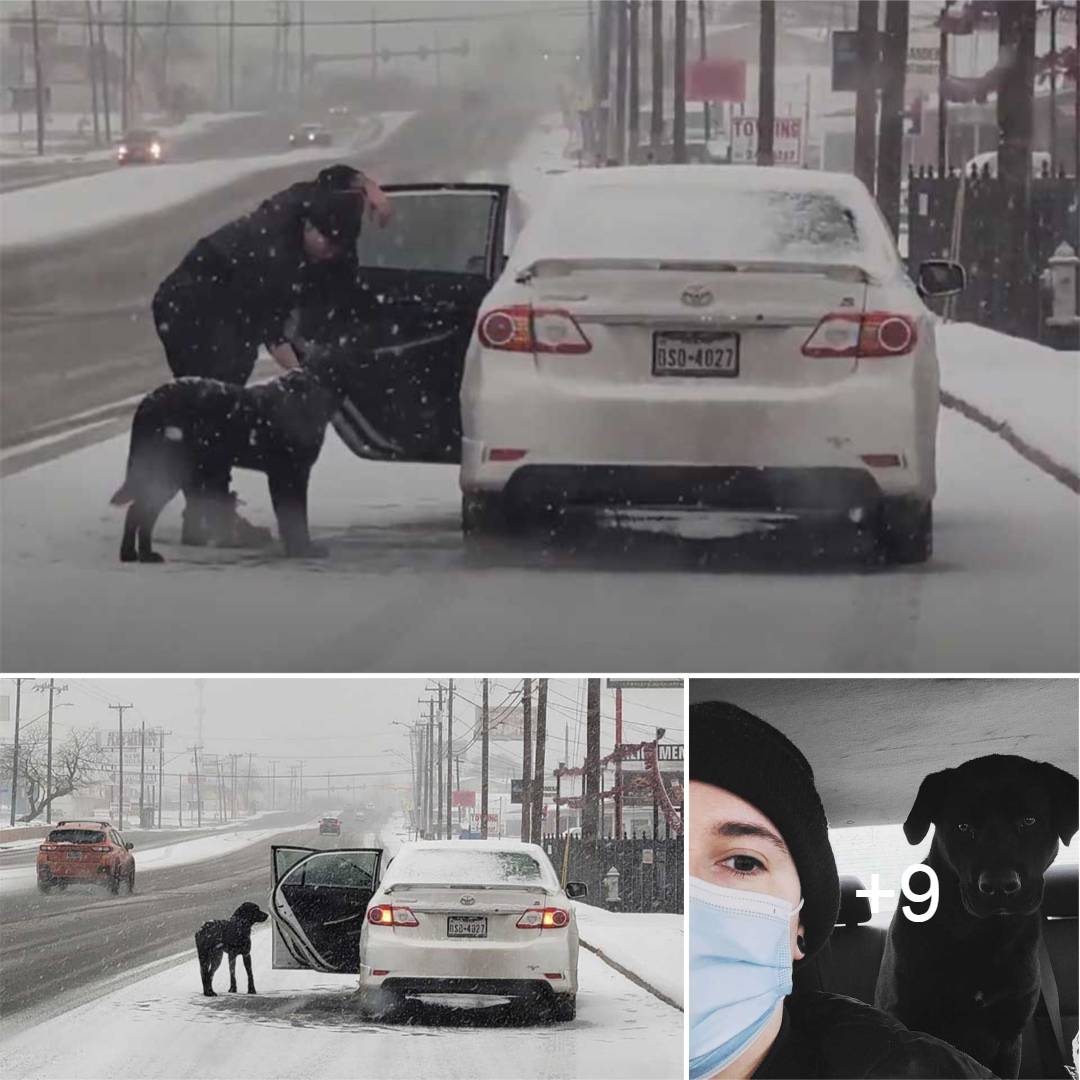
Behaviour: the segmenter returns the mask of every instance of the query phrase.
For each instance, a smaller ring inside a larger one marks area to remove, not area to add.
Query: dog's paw
[[[235,986],[230,986],[228,992],[231,993],[237,993],[237,987]]]
[[[325,558],[329,556],[330,552],[328,547],[322,544],[312,542],[303,547],[286,548],[285,554],[287,558]]]
[[[249,994],[256,994],[256,990],[252,987],[247,990],[248,995]]]
[[[120,554],[120,560],[122,563],[126,563],[138,561],[138,556],[135,549],[121,549]]]
[[[165,559],[160,553],[154,552],[149,552],[144,554],[139,554],[139,561],[143,563],[156,564],[164,563]]]
[[[211,997],[218,996],[216,992],[212,990],[204,990],[204,996]]]

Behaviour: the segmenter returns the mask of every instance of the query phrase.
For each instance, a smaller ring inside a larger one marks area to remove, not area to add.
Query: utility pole
[[[532,748],[531,698],[532,690],[532,680],[526,677],[523,681],[522,697],[523,713],[523,747],[522,770],[521,813],[520,836],[522,841],[530,842],[531,826]]]
[[[543,806],[545,778],[546,726],[548,684],[547,678],[541,678],[539,682],[537,702],[535,763],[534,779],[532,787],[531,826],[530,834],[534,842],[541,842],[543,834]]]
[[[775,68],[776,36],[775,27],[776,13],[774,0],[760,0],[758,119],[757,124],[758,132],[757,166],[772,166],[774,161],[775,101]]]
[[[437,751],[435,757],[437,771],[436,830],[436,837],[441,839],[443,830],[442,826],[443,820],[443,705],[442,684],[438,683],[438,705],[437,724],[438,732]]]
[[[108,54],[106,46],[105,31],[102,6],[103,0],[97,0],[99,67],[101,78],[105,133],[106,142],[111,144],[111,118],[109,92]]]
[[[687,15],[686,0],[675,0],[674,81],[674,114],[673,157],[674,163],[686,163],[687,159],[686,145],[685,106]]]
[[[197,817],[197,823],[200,828],[202,827],[202,810],[201,787],[199,764],[199,747],[197,744],[191,748],[194,758],[195,777],[196,789]]]
[[[122,133],[126,133],[129,129],[129,105],[128,50],[129,0],[121,0],[122,17],[121,28],[122,33],[121,64],[121,125]]]
[[[183,773],[179,771],[177,775],[178,783],[178,828],[183,828],[183,823],[182,809],[183,805]]]
[[[620,165],[626,164],[627,126],[627,87],[628,65],[628,14],[626,0],[615,0],[616,36],[616,84],[614,157]]]
[[[428,710],[427,740],[425,753],[426,771],[426,833],[431,836],[434,817],[434,774],[435,770],[434,753],[434,698],[429,695]]]
[[[938,176],[946,176],[947,158],[947,138],[948,116],[946,100],[946,87],[948,76],[948,37],[945,20],[952,0],[945,0],[940,14],[939,49],[938,110],[937,145],[938,169]],[[1001,97],[999,88],[998,101]]]
[[[271,760],[271,767],[272,775],[271,780],[271,809],[276,809],[276,760]]]
[[[123,814],[124,806],[124,756],[125,748],[124,741],[123,722],[124,712],[134,706],[128,705],[109,705],[108,709],[117,711],[119,726],[119,800],[118,804],[119,830],[123,832],[124,824]]]
[[[640,142],[640,35],[639,16],[640,0],[629,0],[629,142],[627,160],[636,164]]]
[[[482,765],[481,788],[481,838],[488,838],[488,790],[489,768],[489,680],[484,677],[482,689]]]
[[[582,821],[582,840],[595,846],[599,837],[600,811],[600,679],[589,678],[587,684],[586,729],[587,739],[585,765],[585,784]]]
[[[145,784],[145,720],[141,721],[140,742],[140,783],[139,806],[139,827],[144,828],[144,806]]]
[[[47,772],[46,781],[46,823],[51,824],[52,778],[54,694],[66,692],[68,688],[66,684],[60,687],[56,687],[54,678],[50,678],[48,685],[41,683],[34,688],[38,692],[48,692]]]
[[[877,200],[895,238],[899,233],[900,195],[903,149],[903,122],[906,63],[908,45],[909,4],[904,0],[888,0],[885,12],[885,36],[883,64],[884,82],[882,98],[878,158]]]
[[[699,34],[699,59],[704,62],[707,58],[706,21],[705,0],[698,0]],[[707,143],[710,138],[710,106],[706,99],[703,103],[704,136]]]
[[[617,757],[615,762],[614,823],[615,840],[623,839],[623,808],[622,767],[621,758]],[[617,753],[623,742],[622,688],[618,686],[615,690],[615,749]]]
[[[163,801],[164,783],[164,737],[167,733],[160,726],[157,730],[158,734],[159,762],[158,791],[158,804],[156,824],[157,828],[162,828]]]
[[[453,759],[453,723],[454,701],[454,681],[451,677],[448,688],[447,735],[447,762],[446,839],[452,839],[452,809],[453,799],[452,790],[456,788],[452,781]]]
[[[249,752],[248,756],[249,760],[249,764],[246,788],[246,809],[249,816],[252,812],[251,790],[252,784],[253,758],[254,754]]]
[[[228,103],[230,112],[234,111],[235,105],[235,69],[234,65],[235,55],[235,30],[236,26],[235,15],[235,0],[229,0],[228,61]]]
[[[168,81],[168,44],[169,34],[171,27],[171,18],[172,0],[166,0],[164,16],[164,26],[162,42],[162,57],[161,80],[163,88],[167,91]]]
[[[370,20],[371,56],[371,78],[373,85],[377,82],[378,75],[377,34],[376,6],[372,4]]]
[[[663,136],[663,68],[664,64],[663,43],[663,0],[651,0],[651,58],[652,75],[650,135],[650,147],[654,162],[659,162]]]
[[[44,156],[44,91],[40,44],[37,0],[31,0],[32,31],[35,77],[35,97],[37,132],[37,156]]]
[[[876,148],[875,131],[876,123],[878,71],[880,60],[878,37],[878,0],[859,0],[856,39],[858,61],[856,95],[854,169],[855,174],[873,195],[875,184]]]
[[[612,37],[611,30],[614,4],[607,2],[601,2],[599,8],[597,39],[597,47],[596,84],[594,88],[594,126],[596,131],[597,143],[596,149],[602,163],[606,164],[609,153],[609,132],[611,121],[610,82],[611,43]]]
[[[131,0],[131,13],[129,33],[130,53],[128,70],[129,94],[128,102],[129,124],[134,124],[139,114],[139,108],[138,85],[136,73],[136,49],[138,40],[137,31],[137,0]]]
[[[90,0],[85,0],[88,40],[87,56],[90,87],[95,147],[100,145],[100,130],[97,73],[97,52],[94,41],[93,18]]]
[[[298,99],[302,108],[304,103],[306,83],[306,30],[305,1],[301,0],[299,7],[299,49],[298,90]]]
[[[18,759],[21,704],[21,684],[23,679],[15,678],[16,695],[12,768],[10,825],[14,827],[15,823],[18,785]]]

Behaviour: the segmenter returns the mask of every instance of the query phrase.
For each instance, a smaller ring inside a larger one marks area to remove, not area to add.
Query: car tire
[[[114,895],[118,895],[120,889],[121,879],[119,875],[115,873],[111,873],[108,877],[107,884],[110,893]]]
[[[500,493],[474,492],[463,492],[461,518],[463,535],[466,540],[497,536],[504,536],[512,532],[512,522]]]
[[[38,880],[37,885],[39,892],[43,894],[49,894],[53,887],[53,882]]]
[[[127,895],[132,895],[134,891],[135,877],[135,869],[133,865],[127,876],[126,883],[127,881]]]
[[[923,563],[930,559],[933,551],[933,526],[932,503],[908,499],[887,499],[882,504],[879,511],[877,538],[879,551],[886,563],[899,565]]]
[[[569,1022],[576,1019],[576,994],[556,994],[549,1007],[549,1014],[552,1022]]]
[[[379,1021],[389,1021],[393,1019],[403,1011],[406,1001],[404,995],[396,992],[376,988],[359,991],[359,1006],[362,1016],[367,1019]]]

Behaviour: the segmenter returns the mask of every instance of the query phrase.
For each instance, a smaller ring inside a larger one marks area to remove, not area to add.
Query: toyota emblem
[[[689,285],[682,291],[681,298],[683,303],[689,306],[698,307],[703,307],[712,303],[714,299],[712,291],[706,287],[701,285]]]
[[[469,906],[475,904],[476,900],[474,896],[470,895],[465,895],[460,898],[460,904],[465,906]]]

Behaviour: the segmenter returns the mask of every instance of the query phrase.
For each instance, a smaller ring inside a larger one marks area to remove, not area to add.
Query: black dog
[[[227,952],[230,978],[229,992],[237,992],[235,969],[236,956],[241,955],[246,970],[249,994],[256,994],[250,956],[252,923],[265,921],[269,916],[254,903],[246,902],[239,906],[230,918],[205,922],[195,935],[204,996],[217,996],[212,987],[213,976],[221,962],[223,955]]]
[[[344,398],[346,376],[356,359],[339,349],[319,352],[304,366],[267,383],[244,387],[204,378],[182,378],[155,389],[140,402],[133,420],[126,479],[110,501],[115,505],[129,503],[120,552],[120,561],[163,562],[162,556],[152,550],[152,532],[160,512],[179,490],[208,517],[226,521],[231,508],[222,506],[208,481],[234,466],[265,471],[286,556],[308,556],[326,553],[311,543],[307,515],[307,495],[310,472],[322,449],[327,424]],[[185,542],[205,542],[205,535],[185,535]]]
[[[926,922],[912,922],[903,913],[904,905],[922,913],[924,906],[902,903],[893,917],[876,986],[875,1005],[899,1017],[909,1028],[931,1033],[971,1055],[1003,1079],[1018,1076],[1021,1033],[1038,1003],[1043,874],[1058,852],[1058,840],[1067,844],[1078,829],[1078,779],[1057,767],[1016,756],[989,755],[925,777],[903,829],[910,844],[920,843],[934,822],[934,840],[925,864],[935,871],[940,887],[938,911]],[[925,892],[923,877],[914,878],[914,889]]]

